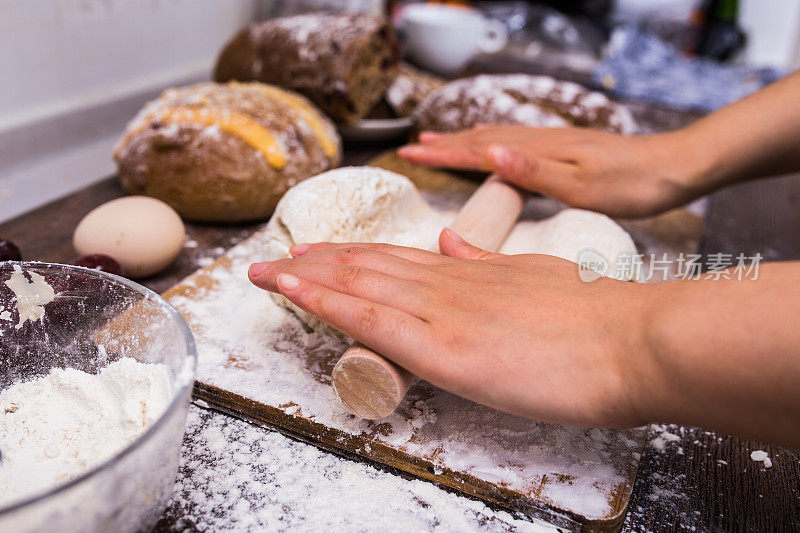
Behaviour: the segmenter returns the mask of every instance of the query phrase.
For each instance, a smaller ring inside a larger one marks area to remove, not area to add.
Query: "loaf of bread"
[[[417,108],[415,115],[418,130],[453,131],[470,128],[478,124],[517,124],[546,127],[580,126],[627,134],[635,133],[637,129],[633,116],[627,108],[610,100],[602,93],[591,91],[575,83],[557,80],[550,77],[519,74],[506,75],[482,75],[453,81],[430,94]]]
[[[337,122],[352,124],[362,119],[378,101],[395,77],[399,60],[399,50],[392,25],[387,20],[360,14],[339,15],[319,13],[272,19],[252,25],[242,30],[229,41],[218,58],[214,74],[215,80],[221,82],[230,80],[266,82],[296,91],[306,96]]]
[[[437,76],[423,72],[406,63],[401,63],[396,77],[387,90],[385,99],[394,112],[396,116],[403,117],[411,116],[422,101],[430,94],[444,85],[446,80]]]
[[[148,103],[128,125],[114,152],[120,180],[126,192],[155,197],[169,204],[184,218],[201,221],[239,222],[267,218],[286,190],[303,180],[339,164],[341,156],[341,142],[332,123],[304,97],[267,84],[231,82],[227,84],[205,83],[167,90],[157,99]]]

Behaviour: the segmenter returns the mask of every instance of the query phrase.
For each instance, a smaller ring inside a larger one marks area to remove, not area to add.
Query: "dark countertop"
[[[786,449],[694,428],[678,426],[654,426],[649,438],[663,443],[663,450],[651,444],[642,458],[628,513],[623,531],[666,530],[727,530],[782,531],[800,529],[800,454]],[[768,260],[800,260],[800,175],[766,180],[732,187],[710,196],[700,253],[760,253]],[[71,244],[72,232],[82,217],[95,206],[124,194],[115,179],[111,178],[0,225],[0,237],[11,239],[19,245],[26,259],[68,262],[75,256]],[[185,248],[175,263],[165,272],[141,282],[157,292],[162,292],[255,231],[261,224],[235,225],[189,224],[187,230],[192,247]],[[674,129],[696,118],[696,114],[630,104],[645,132]],[[580,82],[587,82],[586,75],[572,75],[557,66],[535,67],[516,60],[492,57],[477,61],[472,70],[501,72],[516,71],[550,74]],[[345,165],[362,164],[382,151],[385,147],[372,149],[357,148],[346,151]],[[760,449],[767,451],[773,463],[769,469],[751,459],[750,452]],[[181,518],[170,514],[160,524],[160,529],[176,524]]]
[[[666,441],[663,452],[649,444],[641,463],[624,527],[624,531],[697,529],[702,530],[738,529],[761,531],[795,530],[800,528],[800,454],[786,449],[689,427],[659,426],[649,438],[655,438],[665,431],[677,437]],[[729,188],[710,196],[701,252],[748,253],[759,251],[769,260],[799,260],[800,253],[800,175],[764,180]],[[123,194],[115,179],[111,178],[0,225],[0,235],[17,243],[27,259],[67,262],[72,259],[71,236],[78,221],[93,207]],[[163,291],[257,229],[261,224],[228,226],[188,224],[188,236],[198,244],[195,248],[185,248],[178,260],[168,271],[142,282],[156,291]],[[362,164],[382,150],[361,150],[347,154],[346,164]],[[750,459],[750,452],[760,449],[767,451],[775,466],[768,469]]]

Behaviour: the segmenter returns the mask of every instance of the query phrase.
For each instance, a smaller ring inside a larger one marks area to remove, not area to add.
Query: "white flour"
[[[772,468],[772,461],[769,456],[768,453],[762,450],[755,450],[750,454],[751,460],[758,462],[762,462],[765,468]]]
[[[29,381],[15,384],[0,393],[0,505],[41,492],[80,475],[113,456],[134,440],[166,410],[172,396],[172,388],[165,365],[141,363],[127,356],[109,365],[95,375],[72,369],[53,369],[45,376]]]
[[[483,503],[451,493],[425,481],[407,480],[365,464],[340,458],[310,445],[292,440],[278,433],[221,414],[190,407],[187,434],[172,502],[165,515],[173,531],[355,531],[366,532],[409,531],[556,532],[560,530],[537,521],[516,517],[505,511],[491,509]]]

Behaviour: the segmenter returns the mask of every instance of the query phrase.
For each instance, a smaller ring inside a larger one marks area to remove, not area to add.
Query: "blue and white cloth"
[[[706,59],[684,57],[679,51],[653,34],[636,25],[624,25],[614,30],[607,49],[605,58],[594,72],[593,81],[599,86],[624,99],[637,100],[676,108],[711,111],[737,100],[782,77],[783,73],[771,68],[758,68],[737,64],[725,64]]]

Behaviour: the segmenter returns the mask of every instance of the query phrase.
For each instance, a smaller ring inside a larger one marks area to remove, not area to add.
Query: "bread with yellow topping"
[[[281,196],[291,187],[309,177],[338,165],[341,158],[341,142],[332,123],[303,96],[266,84],[232,82],[227,84],[205,83],[167,90],[157,99],[148,103],[128,125],[114,152],[120,180],[126,192],[155,197],[168,203],[184,218],[201,221],[234,222],[257,220],[269,217]]]

